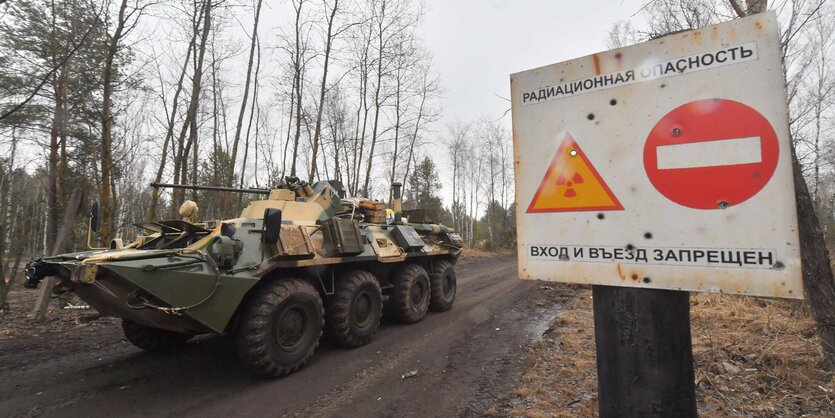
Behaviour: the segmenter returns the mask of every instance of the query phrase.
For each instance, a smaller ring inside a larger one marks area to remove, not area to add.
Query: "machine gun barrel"
[[[178,184],[172,184],[152,182],[149,186],[156,188],[172,188],[196,190],[206,190],[215,191],[232,192],[245,193],[262,194],[266,195],[270,193],[270,189],[254,189],[256,188],[247,189],[215,186],[188,185]]]

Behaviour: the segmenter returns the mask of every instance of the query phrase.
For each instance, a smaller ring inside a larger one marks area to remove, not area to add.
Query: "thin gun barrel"
[[[174,188],[196,190],[204,190],[230,192],[246,193],[261,194],[269,194],[271,190],[265,189],[247,189],[226,187],[214,186],[188,185],[176,184],[172,184],[152,182],[149,186],[156,188]]]

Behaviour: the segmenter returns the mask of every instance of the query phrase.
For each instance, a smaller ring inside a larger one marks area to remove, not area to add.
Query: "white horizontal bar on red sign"
[[[762,162],[762,153],[760,137],[746,137],[717,140],[660,146],[657,149],[657,163],[658,169],[675,169],[724,166],[758,163]]]

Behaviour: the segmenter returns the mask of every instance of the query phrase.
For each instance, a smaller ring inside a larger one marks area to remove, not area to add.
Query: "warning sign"
[[[644,148],[644,162],[648,178],[659,192],[674,202],[696,209],[722,209],[742,203],[756,194],[769,182],[778,162],[779,146],[776,134],[767,119],[754,109],[744,104],[730,100],[714,98],[687,103],[666,114],[651,130]]]
[[[622,210],[623,208],[569,132],[560,144],[557,152],[527,210],[528,213],[549,212]]]
[[[802,299],[803,294],[786,99],[776,14],[770,12],[510,75],[515,160],[517,237],[520,278],[676,290],[719,292]]]

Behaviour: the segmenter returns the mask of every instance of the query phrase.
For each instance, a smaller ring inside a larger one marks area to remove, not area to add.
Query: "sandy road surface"
[[[471,260],[458,265],[458,296],[452,311],[430,314],[416,325],[404,325],[384,320],[373,342],[357,349],[341,349],[324,342],[311,363],[297,373],[279,380],[266,380],[249,375],[239,365],[230,337],[199,338],[182,353],[146,354],[125,341],[115,320],[105,319],[103,326],[91,326],[56,334],[24,336],[0,342],[0,416],[305,416],[473,416],[491,405],[497,396],[513,388],[522,372],[527,346],[540,337],[553,317],[572,296],[542,283],[517,281],[515,258],[509,255]],[[401,376],[414,369],[418,375],[405,379]]]

